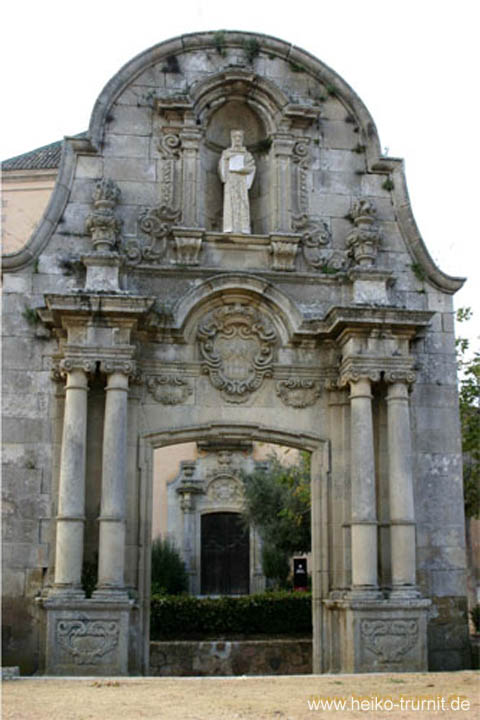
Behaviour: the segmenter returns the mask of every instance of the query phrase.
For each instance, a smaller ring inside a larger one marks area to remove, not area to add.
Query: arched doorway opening
[[[142,625],[144,673],[149,673],[150,635],[149,630],[150,582],[150,550],[152,539],[152,514],[154,495],[154,464],[155,449],[166,449],[181,443],[193,443],[204,447],[214,443],[229,447],[239,447],[246,443],[272,444],[311,452],[312,546],[312,579],[313,665],[315,673],[321,671],[322,626],[321,613],[322,579],[327,571],[325,564],[328,553],[323,546],[321,552],[321,534],[325,536],[322,541],[326,541],[327,517],[321,518],[326,512],[327,504],[322,497],[327,491],[328,457],[327,442],[314,434],[295,433],[280,429],[267,428],[253,423],[231,424],[211,423],[203,426],[183,428],[175,431],[152,433],[142,438],[144,465],[143,470],[147,474],[149,489],[145,496],[142,529],[144,539],[143,550],[144,556],[140,563],[143,573],[143,589],[144,593]],[[190,552],[189,565],[190,571],[196,573],[198,581],[196,594],[201,594],[204,589],[206,594],[244,594],[252,591],[252,561],[251,532],[246,543],[245,536],[241,537],[237,523],[238,512],[224,500],[231,491],[222,486],[223,502],[211,508],[211,512],[200,514],[195,522],[191,516],[186,520],[191,523],[189,538],[198,538],[199,546],[194,549],[189,545],[186,549]],[[231,553],[243,547],[243,563],[236,573],[226,573],[225,557],[229,551],[229,545]],[[187,461],[188,492],[200,495],[202,477],[196,477],[191,467],[192,463]],[[245,547],[248,547],[248,565],[245,556]],[[198,566],[193,561],[195,555],[198,559]],[[216,480],[215,476],[210,476],[210,482]]]

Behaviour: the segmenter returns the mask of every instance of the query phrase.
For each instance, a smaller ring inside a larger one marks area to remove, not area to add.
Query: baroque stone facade
[[[464,667],[467,662],[464,529],[452,297],[463,282],[436,268],[417,230],[409,203],[401,160],[381,156],[377,130],[365,106],[341,78],[315,58],[289,44],[267,36],[225,32],[220,46],[215,32],[176,37],[133,59],[108,83],[95,105],[87,136],[66,139],[55,189],[42,220],[25,247],[4,257],[4,614],[5,662],[58,674],[148,673],[152,470],[154,449],[183,442],[236,444],[255,441],[291,446],[312,453],[313,671],[418,670]],[[249,225],[224,226],[225,188],[217,169],[234,131],[242,131],[246,169],[256,167],[247,196]],[[222,476],[205,488],[209,503],[236,503],[235,478]],[[81,576],[98,555],[96,590],[86,599]],[[195,487],[194,477],[183,494],[186,510]]]

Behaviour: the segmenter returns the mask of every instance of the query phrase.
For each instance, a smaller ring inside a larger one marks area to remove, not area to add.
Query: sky
[[[1,66],[3,70],[0,156],[2,160],[87,129],[95,100],[108,80],[130,59],[152,45],[184,33],[220,29],[254,31],[272,35],[307,50],[336,71],[357,92],[374,118],[385,155],[404,158],[409,192],[416,221],[430,254],[445,273],[469,278],[455,299],[456,307],[472,306],[475,318],[459,330],[480,346],[480,303],[479,172],[480,162],[478,73],[480,64],[476,0],[303,0],[299,2],[190,0],[173,3],[144,0],[125,2],[121,0],[44,1],[18,0],[5,4],[2,15]]]

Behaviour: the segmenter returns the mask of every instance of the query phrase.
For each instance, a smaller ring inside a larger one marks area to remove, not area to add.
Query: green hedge
[[[209,636],[275,634],[308,634],[312,633],[311,614],[311,593],[271,592],[246,596],[227,596],[216,598],[199,598],[187,595],[177,596],[153,595],[151,602],[151,640]]]

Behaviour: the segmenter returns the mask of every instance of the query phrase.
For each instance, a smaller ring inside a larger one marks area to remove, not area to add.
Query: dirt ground
[[[2,719],[7,720],[136,720],[142,718],[157,720],[300,720],[318,718],[382,718],[409,720],[416,718],[480,718],[480,673],[471,671],[452,673],[435,673],[301,676],[201,678],[98,678],[64,679],[52,678],[22,678],[2,683]],[[346,702],[344,709],[314,709],[315,703]]]

